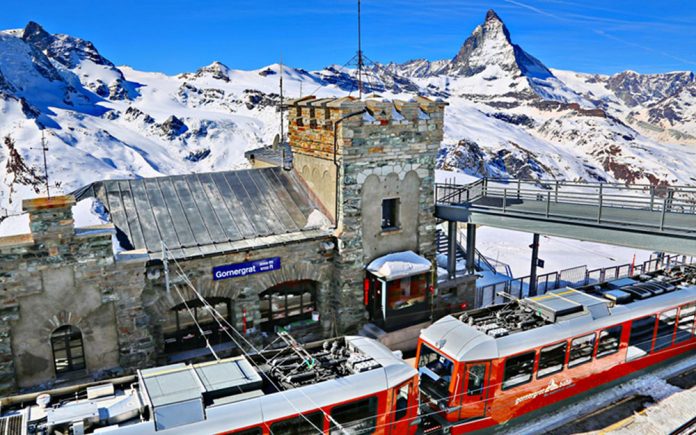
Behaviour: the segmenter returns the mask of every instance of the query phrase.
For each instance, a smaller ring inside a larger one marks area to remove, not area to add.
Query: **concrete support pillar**
[[[467,223],[466,261],[466,265],[467,273],[472,274],[476,273],[476,264],[475,260],[476,250],[476,224]]]
[[[533,238],[533,242],[531,246],[532,252],[530,278],[529,296],[532,297],[537,295],[537,268],[538,262],[539,240],[539,234],[534,233]]]
[[[456,272],[456,264],[457,242],[457,221],[448,221],[448,243],[447,247],[448,257],[448,275],[450,279],[455,278]]]

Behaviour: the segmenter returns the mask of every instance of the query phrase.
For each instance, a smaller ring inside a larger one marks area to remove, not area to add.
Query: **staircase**
[[[448,255],[448,237],[442,229],[438,228],[436,231],[436,249],[438,254]],[[456,252],[456,257],[457,261],[464,261],[466,258],[466,253],[462,246],[457,241]]]

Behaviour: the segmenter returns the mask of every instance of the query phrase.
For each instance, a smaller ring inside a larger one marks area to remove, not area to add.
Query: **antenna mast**
[[[284,70],[283,65],[282,54],[281,53],[280,60],[280,105],[279,110],[280,108],[280,143],[284,143],[284,120],[283,111],[284,97],[283,82]]]
[[[361,46],[361,0],[358,0],[358,51],[357,55],[358,57],[357,61],[358,65],[358,80],[359,94],[359,98],[361,101],[363,92],[362,85],[362,78],[363,58]]]
[[[50,199],[49,177],[48,174],[47,157],[47,153],[48,149],[45,138],[44,130],[42,130],[41,148],[43,155],[44,170],[45,180],[45,184],[47,195]]]

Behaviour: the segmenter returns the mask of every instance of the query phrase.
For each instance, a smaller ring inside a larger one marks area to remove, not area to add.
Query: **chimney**
[[[23,200],[23,210],[29,214],[30,218],[30,230],[35,241],[39,243],[49,242],[46,246],[55,248],[62,240],[66,240],[74,236],[74,221],[72,212],[72,208],[76,202],[74,196],[70,195],[65,196],[45,197]]]

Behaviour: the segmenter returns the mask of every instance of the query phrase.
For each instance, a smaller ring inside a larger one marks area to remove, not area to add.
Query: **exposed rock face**
[[[493,10],[489,10],[483,24],[477,27],[463,45],[448,67],[441,71],[453,75],[472,76],[485,70],[489,65],[498,65],[502,70],[516,74],[544,79],[554,76],[540,61],[528,54],[520,47],[512,43],[509,31],[498,15]]]
[[[610,76],[606,81],[606,87],[610,90],[630,107],[634,107],[641,104],[648,103],[655,103],[665,98],[673,96],[689,85],[693,85],[695,81],[695,77],[693,72],[680,72],[660,74],[641,74],[631,71],[628,71]]]
[[[187,131],[188,131],[188,128],[184,122],[180,119],[173,115],[160,125],[160,128],[162,131],[170,140],[181,135]]]
[[[62,34],[53,35],[49,33],[38,24],[32,21],[30,21],[25,28],[22,37],[24,41],[36,47],[45,52],[51,58],[64,65],[69,68],[75,68],[83,60],[88,59],[99,65],[114,66],[110,61],[102,56],[90,41],[86,41],[82,39]]]

